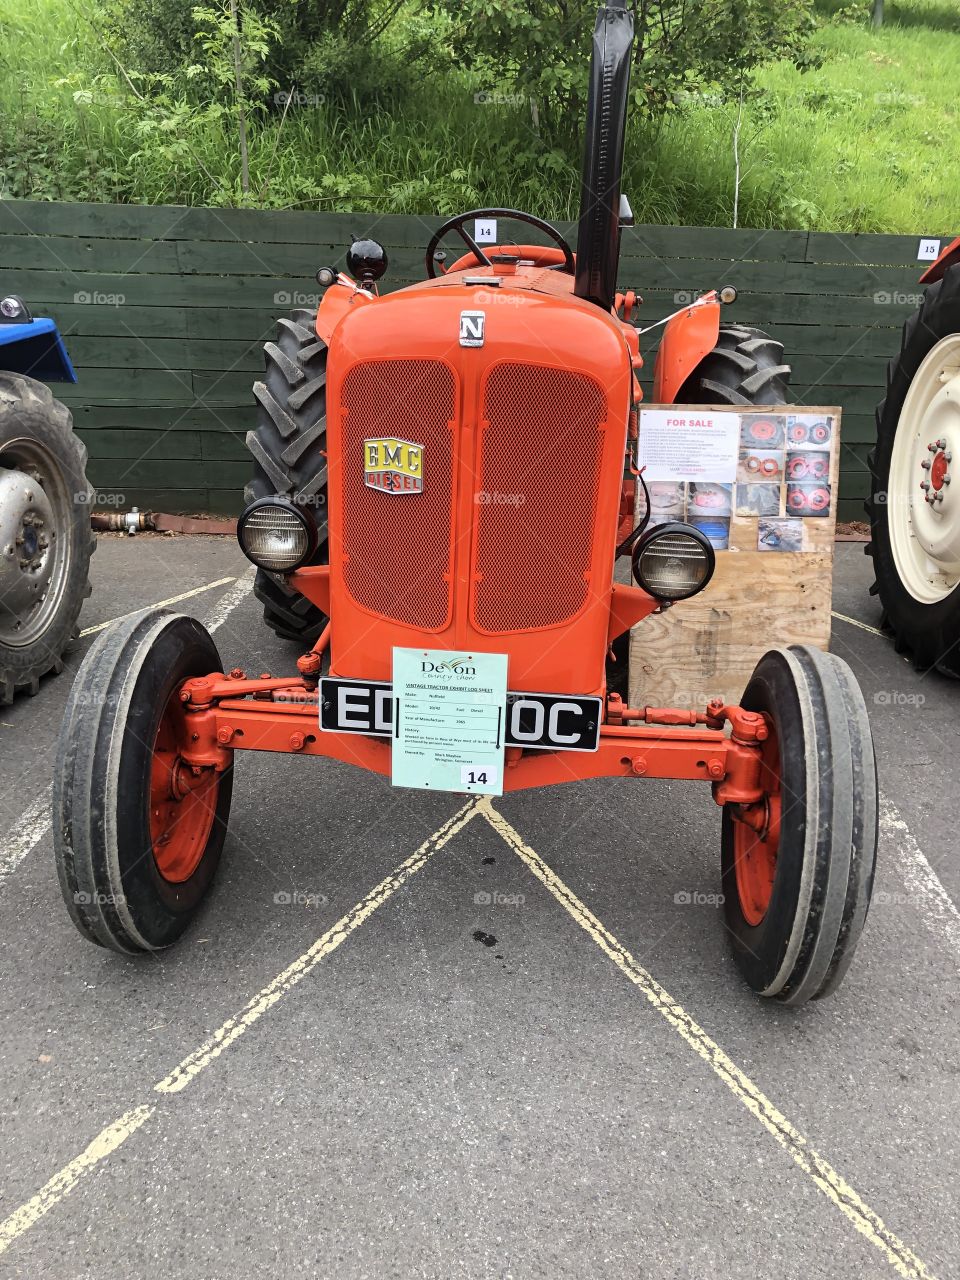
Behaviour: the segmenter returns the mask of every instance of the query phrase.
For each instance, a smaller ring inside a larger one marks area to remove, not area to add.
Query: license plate
[[[551,750],[596,751],[599,745],[602,704],[601,698],[525,692],[508,692],[507,699],[504,742],[509,746]],[[320,680],[320,729],[331,732],[349,732],[386,737],[393,736],[394,722],[392,687],[389,683],[327,677]]]

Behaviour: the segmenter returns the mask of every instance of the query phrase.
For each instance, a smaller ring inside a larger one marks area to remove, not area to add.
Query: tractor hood
[[[328,358],[327,421],[331,614],[338,620],[332,636],[331,671],[337,675],[389,680],[393,645],[508,652],[513,688],[585,693],[601,690],[632,373],[629,353],[614,317],[571,296],[571,277],[534,268],[505,283],[459,272],[351,309],[332,333]]]

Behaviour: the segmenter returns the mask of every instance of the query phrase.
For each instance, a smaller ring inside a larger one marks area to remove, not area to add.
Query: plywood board
[[[840,408],[833,407],[785,406],[777,409],[739,410],[743,443],[736,478],[728,496],[723,485],[700,485],[678,485],[676,495],[666,486],[652,488],[654,519],[700,520],[717,544],[715,577],[705,591],[641,622],[632,632],[630,652],[630,704],[700,708],[713,696],[737,702],[760,656],[771,647],[800,643],[826,649],[830,641],[832,580],[840,449]],[[792,436],[826,423],[830,439],[796,442]],[[773,435],[763,426],[759,446],[752,433],[759,423],[773,424]],[[767,458],[778,463],[776,472],[759,470]],[[701,406],[706,412],[729,412],[729,406]],[[638,519],[643,513],[643,496],[638,497]],[[825,495],[830,504],[817,515]],[[770,488],[757,493],[758,482]]]

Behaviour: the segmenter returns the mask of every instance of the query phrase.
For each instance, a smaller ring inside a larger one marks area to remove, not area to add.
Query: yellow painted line
[[[31,1228],[69,1193],[85,1175],[115,1151],[144,1124],[154,1111],[154,1107],[145,1105],[129,1111],[99,1133],[83,1152],[71,1161],[48,1181],[33,1197],[0,1223],[0,1255],[16,1240]]]
[[[320,939],[256,995],[236,1016],[228,1020],[202,1045],[181,1062],[170,1075],[153,1087],[162,1094],[174,1094],[181,1091],[327,956],[337,948],[480,812],[478,799],[471,799],[399,866],[331,927]],[[0,1255],[68,1194],[88,1171],[109,1156],[154,1113],[154,1105],[143,1105],[130,1110],[102,1131],[81,1154],[52,1177],[36,1194],[0,1224]]]
[[[220,586],[230,584],[236,581],[235,576],[227,576],[169,598],[144,606],[144,608],[162,608],[196,596]],[[81,638],[103,631],[115,623],[130,618],[143,610],[138,609],[80,631]]]
[[[479,811],[479,800],[471,800],[432,835],[404,862],[373,889],[300,956],[249,1001],[242,1010],[222,1024],[210,1038],[189,1055],[163,1080],[154,1086],[156,1091],[167,1094],[181,1091],[287,993],[313,970],[318,963],[333,952],[385,902],[459,832]]]
[[[850,625],[884,639],[888,638],[884,632],[860,621],[838,612],[832,610],[832,617],[845,622]]]
[[[628,951],[492,805],[488,798],[480,802],[480,812],[533,874],[589,936],[782,1147],[815,1185],[872,1245],[881,1251],[900,1276],[934,1280],[924,1263],[894,1234],[841,1176],[809,1143],[752,1081]]]

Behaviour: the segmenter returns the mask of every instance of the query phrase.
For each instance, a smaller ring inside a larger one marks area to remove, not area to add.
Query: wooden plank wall
[[[312,305],[318,292],[313,273],[320,264],[341,263],[352,234],[373,234],[386,245],[392,263],[384,286],[394,289],[423,277],[423,249],[439,218],[0,201],[0,289],[22,295],[36,313],[55,316],[65,335],[81,382],[62,391],[91,454],[91,481],[118,505],[186,512],[236,512],[249,468],[242,438],[254,419],[250,386],[262,368],[261,343],[272,336],[274,320],[297,303]],[[885,361],[899,346],[899,328],[920,297],[917,237],[640,226],[624,232],[620,287],[636,287],[645,298],[638,322],[651,323],[706,288],[732,282],[741,292],[725,316],[765,328],[785,343],[797,402],[843,406],[840,519],[859,518],[866,486],[865,460],[873,432],[873,407],[883,391]],[[647,391],[659,331],[647,335]],[[560,224],[572,240],[576,229]]]

